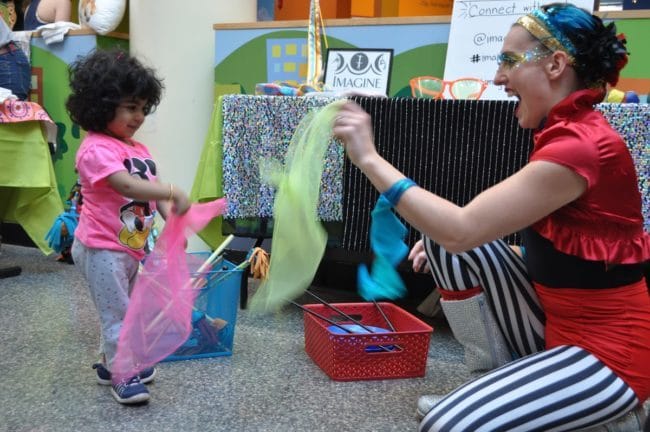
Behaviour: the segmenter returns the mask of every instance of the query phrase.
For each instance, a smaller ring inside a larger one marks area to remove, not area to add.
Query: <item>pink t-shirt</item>
[[[156,181],[156,166],[147,148],[139,142],[132,140],[132,146],[117,139],[104,134],[89,132],[83,141],[76,155],[76,165],[81,185],[82,203],[79,223],[74,236],[89,248],[106,249],[126,252],[140,261],[145,256],[145,247],[153,221],[156,201],[145,202],[135,201],[120,194],[109,185],[107,177],[119,171],[128,171],[132,176],[151,181]]]

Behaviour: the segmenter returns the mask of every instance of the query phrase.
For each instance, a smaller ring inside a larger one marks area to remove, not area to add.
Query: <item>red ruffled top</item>
[[[638,263],[650,259],[650,234],[643,232],[643,218],[641,210],[641,196],[633,160],[623,139],[611,127],[603,116],[592,107],[603,99],[603,91],[588,89],[575,92],[553,107],[542,129],[535,133],[533,150],[529,161],[548,161],[566,166],[585,178],[588,184],[587,189],[581,197],[533,224],[532,228],[542,236],[552,242],[555,248],[564,253],[589,260],[623,264]]]

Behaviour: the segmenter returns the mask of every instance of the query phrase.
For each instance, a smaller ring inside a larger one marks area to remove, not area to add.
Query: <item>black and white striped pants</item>
[[[480,286],[483,290],[506,339],[513,351],[519,354],[520,358],[467,383],[449,394],[427,414],[420,424],[420,431],[469,431],[473,432],[522,431],[558,431],[577,430],[610,421],[635,407],[639,402],[633,390],[596,357],[578,346],[563,346],[544,351],[544,314],[528,276],[524,261],[503,241],[498,240],[459,254],[451,254],[425,237],[424,244],[435,285],[447,290],[460,291]]]

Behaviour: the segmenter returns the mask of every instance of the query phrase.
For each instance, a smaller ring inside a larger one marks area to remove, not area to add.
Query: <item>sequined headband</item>
[[[542,43],[545,47],[554,52],[559,50],[568,54],[571,64],[575,61],[574,57],[576,50],[572,42],[558,30],[550,21],[545,13],[541,9],[536,9],[529,14],[520,17],[516,22],[523,27],[531,34]]]

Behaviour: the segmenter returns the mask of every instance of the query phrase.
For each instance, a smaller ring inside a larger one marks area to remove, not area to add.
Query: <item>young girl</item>
[[[84,201],[72,249],[72,255],[75,263],[85,277],[101,323],[100,352],[103,360],[94,366],[100,384],[111,385],[111,392],[118,402],[127,404],[147,401],[150,396],[144,384],[154,379],[155,369],[150,368],[124,382],[112,382],[110,371],[116,352],[120,329],[127,310],[130,292],[136,279],[139,263],[145,257],[147,241],[156,209],[164,218],[170,208],[180,215],[186,212],[190,205],[187,195],[173,184],[158,182],[156,165],[146,146],[132,138],[146,117],[159,103],[163,84],[155,73],[125,52],[98,50],[71,65],[70,76],[71,93],[66,106],[72,120],[88,132],[76,155],[76,168],[78,172]]]

